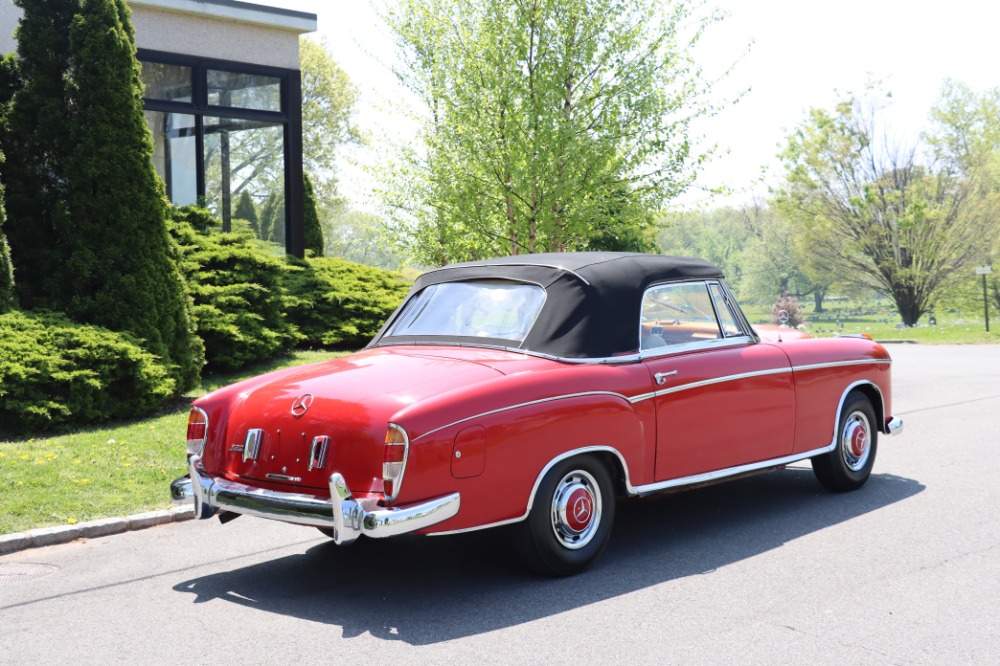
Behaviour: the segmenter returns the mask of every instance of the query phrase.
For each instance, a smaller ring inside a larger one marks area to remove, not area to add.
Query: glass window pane
[[[145,85],[144,98],[192,103],[192,71],[190,67],[145,61],[141,62],[142,70],[142,79]]]
[[[282,124],[217,117],[204,117],[205,178],[206,182],[205,200],[208,209],[223,220],[224,228],[228,230],[250,229],[259,239],[274,243],[275,253],[285,253],[285,197],[284,133]]]
[[[165,183],[168,197],[175,204],[180,206],[195,204],[197,200],[197,187],[196,132],[195,115],[157,112],[148,110],[143,113],[151,130],[154,150],[153,157],[154,168]]]
[[[416,336],[475,337],[508,340],[519,342],[525,338],[545,301],[545,291],[540,286],[501,280],[479,280],[463,282],[442,283],[429,286],[412,298],[401,315],[386,336]]]
[[[720,330],[705,282],[665,285],[651,288],[644,295],[642,305],[642,320],[640,326],[640,348],[644,350],[671,345],[710,341],[721,338]]]
[[[216,70],[207,70],[208,104],[219,106],[281,112],[281,95],[280,78],[254,74],[238,73]]]
[[[710,289],[711,295],[717,311],[724,335],[727,337],[735,337],[745,335],[738,323],[720,286],[716,284],[711,284]]]

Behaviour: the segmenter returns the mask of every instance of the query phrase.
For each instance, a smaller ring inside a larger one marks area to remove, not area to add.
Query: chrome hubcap
[[[867,416],[861,412],[853,412],[846,421],[841,433],[841,451],[845,463],[850,470],[856,472],[862,469],[866,464],[869,458],[871,450],[871,430]]]
[[[588,544],[593,538],[600,524],[602,499],[600,489],[594,477],[583,470],[574,470],[563,477],[557,485],[553,497],[551,508],[551,523],[554,534],[561,545],[569,549],[579,549]]]

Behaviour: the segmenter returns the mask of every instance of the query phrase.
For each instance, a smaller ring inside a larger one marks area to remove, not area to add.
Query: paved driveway
[[[315,531],[245,517],[224,527],[213,521],[189,522],[0,557],[2,567],[22,566],[41,577],[0,586],[0,663],[290,663],[743,664],[997,664],[1000,655],[1000,347],[954,347],[894,345],[895,411],[907,424],[900,438],[882,438],[872,481],[859,492],[833,496],[821,489],[805,466],[667,497],[630,502],[621,507],[610,546],[594,571],[566,580],[537,579],[511,564],[503,533],[489,532],[455,537],[409,538],[339,549]]]

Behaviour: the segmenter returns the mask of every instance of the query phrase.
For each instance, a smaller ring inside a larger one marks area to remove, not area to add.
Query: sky
[[[679,206],[738,204],[777,181],[780,171],[776,157],[788,132],[802,122],[809,107],[831,108],[841,92],[862,90],[869,79],[880,79],[894,97],[887,116],[892,136],[905,141],[915,140],[927,126],[928,116],[946,78],[955,79],[980,92],[1000,86],[996,32],[1000,22],[1000,5],[976,0],[951,0],[947,3],[894,0],[839,0],[835,3],[804,0],[711,0],[707,4],[729,14],[722,23],[711,26],[693,55],[709,77],[719,75],[735,62],[735,68],[715,90],[723,99],[747,90],[740,101],[695,127],[706,145],[717,145],[717,156],[699,177],[699,188],[727,187],[733,191],[731,197],[709,201],[697,189],[681,199]],[[394,57],[392,40],[367,0],[269,0],[263,3],[317,14],[318,36],[326,39],[334,57],[361,91],[357,121],[371,135],[373,148],[351,151],[340,168],[341,189],[358,207],[371,205],[372,177],[367,169],[380,159],[378,147],[408,140],[416,128],[403,111],[405,95],[399,90],[389,67]]]

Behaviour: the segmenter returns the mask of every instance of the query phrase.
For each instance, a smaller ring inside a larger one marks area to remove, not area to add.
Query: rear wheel
[[[878,434],[873,406],[866,396],[857,392],[852,392],[847,396],[838,424],[835,446],[832,451],[812,459],[812,467],[817,478],[823,486],[832,491],[839,492],[854,490],[863,486],[870,476],[876,455]]]
[[[527,519],[516,526],[518,548],[527,565],[538,572],[553,576],[567,576],[581,572],[592,566],[603,551],[609,539],[615,512],[614,489],[608,469],[595,457],[581,456],[559,462],[547,473],[540,484]]]

